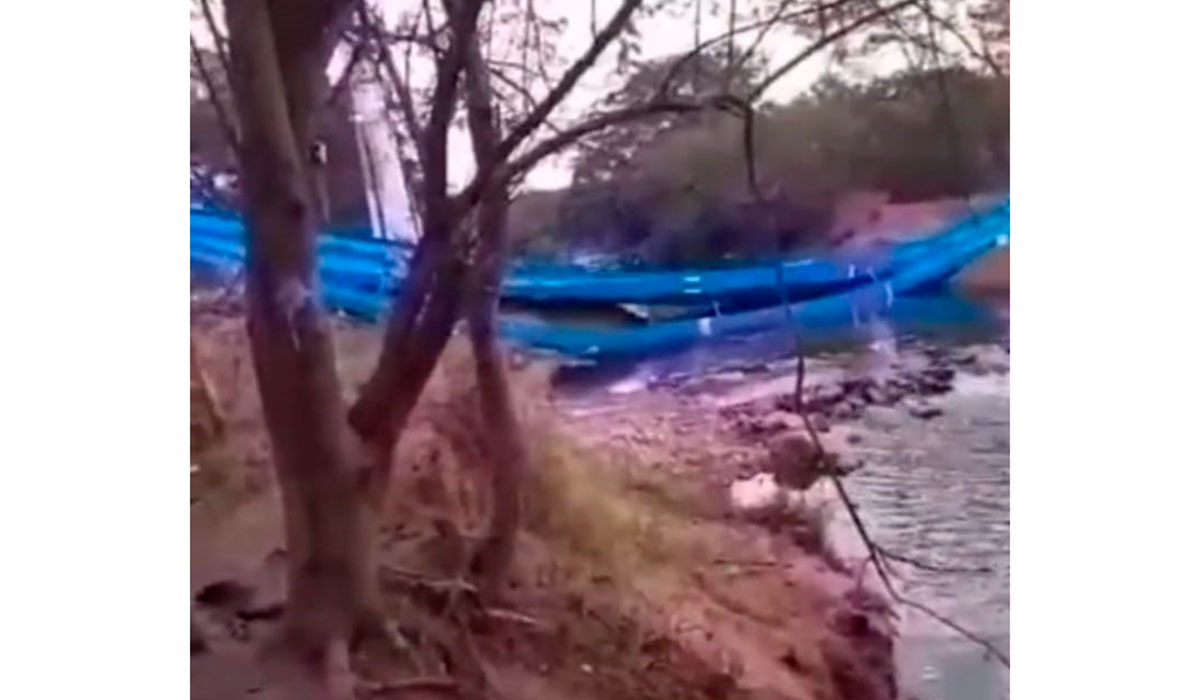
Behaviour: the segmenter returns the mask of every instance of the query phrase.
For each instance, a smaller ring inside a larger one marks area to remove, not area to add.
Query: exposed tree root
[[[482,619],[506,617],[500,612],[494,614],[483,607],[475,586],[461,579],[433,579],[416,572],[389,566],[380,566],[383,585],[394,590],[414,606],[414,624],[420,631],[420,638],[410,642],[395,624],[382,615],[371,617],[361,626],[355,651],[378,659],[382,643],[382,652],[404,662],[416,674],[413,678],[391,681],[359,680],[358,689],[370,695],[419,690],[439,691],[465,698],[484,698],[487,694],[487,674],[471,635]]]

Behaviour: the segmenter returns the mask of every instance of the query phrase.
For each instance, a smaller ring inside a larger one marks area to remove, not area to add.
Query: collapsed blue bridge
[[[708,340],[750,335],[791,324],[810,332],[857,326],[870,320],[920,314],[924,296],[993,248],[1007,245],[1010,229],[1010,204],[1006,201],[984,213],[971,215],[925,238],[870,251],[719,270],[661,271],[596,271],[567,267],[512,267],[500,291],[505,302],[526,309],[568,310],[625,306],[671,307],[672,318],[655,322],[600,327],[508,316],[501,320],[502,335],[519,345],[582,360],[645,356],[685,348]],[[330,232],[318,240],[318,274],[325,304],[353,316],[370,320],[382,318],[403,287],[410,250],[407,246]],[[193,267],[226,274],[239,269],[245,257],[245,231],[239,218],[224,214],[194,209],[191,215],[191,258]]]

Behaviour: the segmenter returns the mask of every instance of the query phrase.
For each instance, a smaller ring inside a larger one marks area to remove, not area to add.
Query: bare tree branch
[[[592,42],[587,51],[569,67],[558,84],[553,87],[542,102],[536,107],[524,121],[516,126],[500,143],[497,150],[497,160],[502,161],[519,147],[523,141],[539,127],[552,110],[556,108],[575,86],[584,73],[592,66],[600,55],[607,47],[624,29],[631,16],[642,4],[642,0],[623,0],[622,5]]]
[[[867,549],[868,558],[888,593],[896,602],[922,612],[982,647],[1006,667],[1011,666],[1008,657],[992,643],[926,605],[903,596],[896,590],[888,573],[887,553],[875,544],[848,493],[837,470],[831,469],[825,473],[834,483],[840,499],[844,504],[859,535]],[[744,114],[743,146],[748,188],[756,202],[767,214],[770,233],[776,233],[774,208],[763,191],[757,173],[756,145],[754,135],[754,110],[748,109]],[[800,336],[796,335],[796,378],[793,395],[793,409],[801,418],[810,441],[816,450],[816,464],[825,464],[828,454],[806,410],[804,399],[805,361]],[[781,242],[777,254],[776,278],[787,327],[795,329],[792,311],[783,277],[783,253]],[[899,556],[892,554],[891,559],[903,560]]]
[[[736,0],[730,0],[730,6],[728,16],[727,31],[733,31],[736,17],[736,12],[737,4]],[[728,71],[733,67],[736,50],[734,43],[730,40],[727,50],[727,76],[732,75]]]
[[[532,23],[535,48],[534,54],[536,61],[537,75],[548,88],[553,85],[555,81],[551,77],[547,69],[545,59],[546,53],[543,34],[540,22],[534,21]]]
[[[901,9],[914,5],[919,0],[900,0],[900,1],[859,18],[827,34],[798,54],[774,71],[756,87],[752,90],[748,98],[749,102],[754,103],[764,94],[767,89],[799,64],[830,45],[859,29]]]
[[[383,26],[381,21],[373,11],[368,11],[372,16],[375,27],[371,30],[374,37],[380,44],[414,44],[422,46],[433,51],[437,49],[436,41],[428,34],[417,33],[415,30],[407,31],[390,30]],[[346,36],[346,40],[354,42],[362,38],[359,33],[352,30]]]
[[[918,62],[913,57],[909,50],[909,43],[919,49],[926,48],[923,41],[920,37],[913,35],[904,25],[892,15],[888,15],[885,20],[896,32],[903,36],[904,40],[899,46],[907,65],[913,70],[918,70],[920,66]],[[870,0],[871,4],[877,9],[882,9],[878,0]]]
[[[411,96],[411,87],[406,79],[402,78],[396,66],[389,46],[381,41],[383,35],[382,20],[370,12],[365,0],[360,0],[358,9],[360,21],[377,41],[377,66],[381,63],[391,85],[393,94],[409,139],[414,146],[423,172],[428,169],[428,155],[425,149],[425,140]]]
[[[475,35],[476,21],[483,4],[482,0],[465,0],[461,3],[445,0],[450,29],[450,45],[445,57],[438,61],[429,122],[423,134],[423,139],[426,161],[423,165],[423,177],[426,213],[432,220],[426,235],[448,235],[447,187],[448,183],[448,134],[455,108],[460,75],[464,67],[468,48]],[[432,29],[432,20],[426,4],[428,21]]]
[[[968,52],[972,56],[988,67],[996,77],[1008,77],[1004,70],[984,47],[982,51],[978,48],[948,20],[934,12],[927,4],[921,3],[919,7],[929,20],[935,23],[950,33]]]
[[[530,107],[537,105],[537,98],[526,90],[515,80],[497,66],[488,66],[490,75],[519,95]],[[548,117],[542,126],[557,136],[564,134],[564,129]],[[574,145],[584,150],[594,153],[601,153],[605,150],[579,139]]]
[[[841,500],[868,552],[868,559],[889,595],[895,602],[921,612],[981,646],[1005,666],[1009,666],[1009,657],[989,641],[924,604],[903,596],[896,590],[888,573],[888,555],[898,561],[915,562],[882,550],[871,537],[837,470],[830,468],[826,475],[832,480]],[[755,113],[748,102],[744,114],[743,149],[746,171],[746,185],[755,201],[767,214],[767,225],[771,234],[776,232],[774,209],[764,194],[758,177],[754,130]],[[798,414],[816,452],[816,464],[823,465],[828,454],[804,405],[804,353],[798,333],[796,339],[796,384],[792,396],[793,411]],[[776,256],[775,279],[788,328],[795,328],[791,304],[787,297],[787,288],[784,282],[784,267],[781,242]]]
[[[209,101],[213,108],[220,127],[229,147],[236,153],[240,148],[240,142],[236,128],[232,119],[222,102],[214,80],[204,63],[202,55],[194,38],[190,36],[190,45],[192,60],[209,95]]]
[[[490,74],[519,95],[528,104],[531,109],[535,107],[538,103],[537,99],[528,89],[528,88],[509,76],[497,66],[489,65],[488,70]]]
[[[544,159],[574,144],[578,139],[600,130],[622,123],[657,114],[697,111],[711,107],[710,102],[688,102],[676,100],[662,100],[604,113],[565,129],[534,146],[517,158],[509,162],[495,174],[496,179],[507,180],[521,176]],[[473,206],[478,201],[483,182],[477,177],[460,193],[459,198],[463,206]]]
[[[430,46],[435,56],[440,59],[441,55],[441,48],[436,39],[438,32],[435,28],[432,14],[432,10],[430,6],[430,0],[422,0],[422,13],[426,21],[426,28],[432,42]]]
[[[754,44],[738,62],[739,66],[749,59],[752,51],[770,29],[779,23],[796,19],[828,9],[835,8],[848,3],[856,2],[858,0],[838,0],[828,5],[811,6],[785,15],[782,11],[789,3],[782,3],[780,9],[768,19],[743,25],[697,43],[691,50],[679,56],[666,73],[659,89],[659,96],[667,94],[673,80],[684,65],[708,48],[726,41],[732,42],[732,38],[740,34],[759,29],[760,33]]]
[[[760,31],[730,70],[733,73],[748,61],[754,54],[774,24],[780,20],[785,10],[793,4],[794,0],[783,0],[779,5],[774,15],[762,24]],[[730,29],[730,38],[731,40],[734,32]]]
[[[528,55],[530,47],[530,35],[535,21],[533,9],[533,0],[527,0],[526,4],[525,19],[523,30],[523,37],[521,47],[521,63],[523,88],[527,93],[529,72],[528,65]]]
[[[488,77],[491,74],[477,46],[473,44],[467,49],[465,77],[467,118],[477,169],[481,171],[493,168],[496,155],[497,139],[495,120],[492,104],[493,96]],[[529,1],[529,14],[532,15],[532,0]]]
[[[413,224],[419,227],[424,220],[424,203],[419,194],[422,190],[420,163],[420,145],[419,128],[412,110],[411,97],[403,86],[385,91],[386,121],[392,134],[398,153],[405,189],[408,195],[410,211],[413,217]],[[373,66],[376,79],[382,84],[386,84],[382,65],[385,61],[381,56],[377,56]],[[418,162],[414,163],[403,148],[406,143],[411,145],[417,156]],[[401,112],[401,127],[397,127],[391,115],[395,111]]]
[[[212,10],[210,0],[200,0],[201,9],[206,25],[213,38],[214,43],[217,55],[223,70],[227,76],[231,75],[231,66],[228,51],[228,40],[219,30],[216,23],[214,14]]]
[[[899,554],[887,549],[877,543],[874,548],[885,558],[901,562],[922,570],[940,573],[963,573],[978,574],[993,573],[992,569],[988,567],[953,567],[934,564],[906,555]]]

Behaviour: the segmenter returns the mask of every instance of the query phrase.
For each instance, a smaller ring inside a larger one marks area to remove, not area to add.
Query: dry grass
[[[215,442],[193,441],[191,452],[192,475],[191,484],[193,516],[218,519],[253,495],[262,491],[270,482],[269,455],[244,327],[241,319],[217,317],[193,318],[193,335],[197,362],[208,380],[214,404],[224,424],[222,439]]]
[[[850,697],[838,689],[837,669],[856,661],[824,622],[839,593],[822,588],[815,561],[756,525],[716,518],[698,481],[646,463],[657,456],[581,442],[559,419],[549,401],[551,365],[537,362],[512,371],[513,392],[531,453],[532,469],[525,497],[526,517],[508,601],[512,607],[559,630],[549,637],[531,627],[480,640],[490,664],[526,669],[555,668],[549,681],[566,697],[644,698],[763,697]],[[468,541],[479,534],[487,520],[489,458],[476,394],[472,358],[466,343],[456,338],[443,356],[398,446],[383,561],[426,572],[437,569],[439,523],[452,522]],[[235,523],[252,505],[238,510],[239,517],[226,517],[246,496],[270,491],[269,457],[241,320],[211,319],[197,325],[197,347],[227,425],[223,443],[192,455],[202,468],[193,477],[193,500],[199,499],[211,522]],[[338,325],[339,368],[350,396],[370,370],[380,341],[374,329]],[[763,695],[730,691],[735,684],[764,689]],[[247,538],[228,531],[219,541],[238,544]]]
[[[700,524],[687,517],[686,513],[664,505],[664,500],[645,480],[637,478],[636,467],[621,460],[620,455],[583,449],[560,430],[543,428],[538,443],[536,472],[530,483],[528,528],[556,546],[561,552],[585,565],[623,579],[654,578],[700,566],[714,556]]]
[[[510,371],[515,406],[530,450],[531,470],[524,497],[526,530],[550,547],[557,558],[588,570],[622,577],[639,576],[696,563],[707,554],[683,503],[673,502],[666,485],[644,478],[642,466],[619,452],[582,446],[560,425],[549,402],[551,364],[538,362]],[[442,517],[455,521],[464,533],[477,536],[483,529],[489,507],[486,481],[489,469],[487,445],[482,442],[484,417],[479,414],[470,350],[458,338],[450,344],[401,441],[393,501],[398,517],[426,520]]]
[[[583,569],[625,579],[660,579],[675,572],[692,570],[717,557],[708,495],[692,480],[670,477],[642,462],[646,458],[637,452],[582,444],[560,423],[549,401],[552,365],[537,361],[510,372],[514,398],[530,451],[532,472],[525,491],[526,529],[553,550],[555,556]],[[467,343],[459,337],[451,341],[400,442],[390,503],[391,518],[410,540],[433,535],[436,521],[451,521],[464,536],[478,536],[484,528],[490,507],[487,476],[491,467],[476,395],[472,357]],[[193,501],[216,519],[272,483],[268,451],[242,324],[238,319],[211,319],[197,327],[197,351],[214,386],[217,402],[227,425],[224,441],[193,453]],[[370,371],[380,341],[375,330],[344,325],[338,327],[339,364],[349,396]]]
[[[673,571],[689,571],[716,557],[707,495],[694,481],[670,477],[644,463],[638,452],[582,444],[560,423],[549,401],[552,364],[537,361],[510,372],[516,406],[530,450],[532,471],[526,490],[526,529],[553,549],[557,557],[582,568],[626,579],[659,578]],[[478,407],[470,348],[462,338],[451,341],[400,442],[391,499],[392,519],[414,539],[433,534],[435,521],[451,521],[467,537],[481,534],[490,506],[487,485],[489,458]],[[227,425],[224,441],[193,453],[193,500],[215,518],[271,485],[269,448],[265,437],[243,325],[239,319],[209,319],[197,327],[197,350]],[[374,329],[339,324],[337,337],[339,365],[349,397],[371,369],[380,341]]]

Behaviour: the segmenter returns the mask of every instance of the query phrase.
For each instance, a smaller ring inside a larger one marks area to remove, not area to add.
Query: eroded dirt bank
[[[688,387],[644,393],[585,411],[579,403],[554,403],[545,366],[533,365],[517,371],[523,416],[537,464],[517,563],[502,608],[483,612],[487,623],[471,633],[475,651],[495,696],[518,698],[802,698],[861,700],[896,697],[892,620],[881,600],[863,591],[825,544],[820,506],[814,497],[794,503],[737,508],[730,504],[730,483],[765,470],[796,486],[812,486],[791,415],[777,411],[772,391],[745,401]],[[282,527],[240,318],[197,311],[192,319],[198,359],[212,387],[224,423],[221,437],[207,443],[201,427],[192,453],[192,691],[195,698],[279,697],[268,670],[259,663],[258,649],[270,637],[282,599]],[[388,604],[412,653],[357,659],[364,674],[443,676],[448,653],[438,632],[437,587],[481,525],[488,508],[482,489],[488,457],[480,444],[466,351],[455,346],[445,359],[402,442],[388,521],[380,531]],[[350,388],[364,375],[375,347],[373,331],[346,326],[338,333],[341,367]],[[830,425],[831,444],[840,439],[838,425]]]

